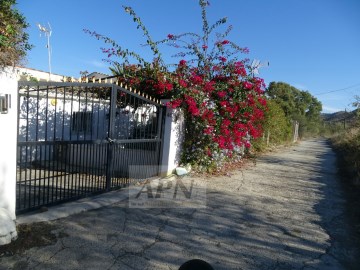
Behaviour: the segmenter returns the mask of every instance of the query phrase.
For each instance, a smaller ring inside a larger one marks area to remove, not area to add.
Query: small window
[[[92,112],[73,112],[72,119],[72,130],[78,132],[90,132],[92,129]]]

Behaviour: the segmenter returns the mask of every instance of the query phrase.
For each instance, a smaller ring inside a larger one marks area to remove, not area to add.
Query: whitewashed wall
[[[10,94],[11,104],[7,114],[0,114],[0,208],[6,209],[10,215],[12,219],[15,219],[16,195],[16,166],[17,122],[17,79],[11,69],[7,69],[4,71],[0,71],[0,95],[6,94]]]

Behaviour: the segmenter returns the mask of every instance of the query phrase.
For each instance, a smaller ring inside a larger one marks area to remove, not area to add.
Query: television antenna
[[[48,55],[49,73],[49,82],[51,79],[51,52],[50,39],[52,32],[51,26],[50,25],[48,21],[48,28],[44,26],[39,23],[37,23],[37,25],[40,31],[40,36],[41,38],[41,33],[44,33],[45,37],[47,37],[47,43],[46,47],[48,50]]]
[[[255,76],[255,75],[259,75],[259,69],[263,67],[268,67],[270,65],[269,61],[261,62],[260,60],[254,59],[252,62],[250,67],[252,75]]]

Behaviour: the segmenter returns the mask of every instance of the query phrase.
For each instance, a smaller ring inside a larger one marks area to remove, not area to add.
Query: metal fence
[[[158,101],[143,96],[113,84],[85,83],[25,82],[19,82],[19,106],[18,129],[17,164],[17,213],[19,213],[48,205],[82,197],[92,194],[126,186],[135,179],[152,177],[158,175],[160,158],[162,118],[162,107]]]

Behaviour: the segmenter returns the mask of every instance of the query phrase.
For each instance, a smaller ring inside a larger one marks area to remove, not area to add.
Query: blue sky
[[[270,61],[270,66],[260,70],[260,77],[264,78],[267,84],[272,81],[283,81],[303,90],[307,90],[322,102],[324,112],[332,112],[346,109],[354,109],[350,105],[356,95],[360,95],[360,1],[356,0],[209,0],[208,15],[209,21],[213,22],[222,17],[228,17],[228,23],[234,27],[229,39],[240,45],[250,49],[250,54],[243,56],[249,58]],[[52,72],[58,74],[79,77],[81,71],[96,71],[109,74],[107,63],[101,60],[107,57],[101,52],[100,47],[106,47],[104,43],[84,33],[84,28],[106,35],[116,40],[119,45],[139,53],[150,61],[152,57],[149,48],[139,45],[145,43],[142,32],[138,30],[129,15],[123,11],[122,5],[131,6],[141,18],[155,40],[164,39],[169,33],[178,34],[186,32],[201,32],[201,15],[197,0],[154,0],[150,1],[132,0],[18,0],[17,8],[25,15],[29,24],[30,43],[35,45],[34,49],[28,53],[27,67],[48,71],[48,60],[45,37],[41,36],[36,24],[40,23],[46,25],[49,21],[53,32],[51,37],[52,53]],[[177,51],[163,45],[162,49],[165,60],[170,63],[180,61],[170,57]]]

